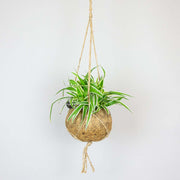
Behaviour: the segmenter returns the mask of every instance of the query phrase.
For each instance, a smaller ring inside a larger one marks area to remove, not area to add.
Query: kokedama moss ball
[[[73,122],[72,122],[71,118],[68,122],[68,118],[73,111],[73,109],[70,109],[66,118],[66,119],[65,123],[68,130],[72,136],[84,142],[99,141],[108,136],[112,128],[112,120],[110,112],[109,114],[103,109],[102,109],[98,112],[92,115],[87,128],[86,127],[86,117],[83,123],[81,123],[82,121],[82,111],[80,112]]]

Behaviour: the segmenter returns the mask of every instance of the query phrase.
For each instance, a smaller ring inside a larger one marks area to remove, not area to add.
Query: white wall
[[[53,122],[49,122],[49,112],[50,104],[55,98],[56,91],[64,86],[63,82],[67,80],[77,65],[88,15],[88,0],[0,0],[0,180],[70,180],[74,179],[135,180],[180,180],[179,170],[180,166],[180,48],[180,0],[174,0],[94,0],[94,17],[95,37],[99,62],[107,71],[105,86],[107,90],[112,89],[132,94],[134,97],[127,103],[133,111],[133,115],[121,107],[111,107],[113,119],[113,128],[109,138],[92,145],[88,150],[96,169],[94,175],[89,167],[87,175],[80,174],[82,162],[82,152],[85,144],[72,138],[65,128],[64,121],[67,109],[59,116],[59,106],[55,106],[53,113]],[[88,63],[87,54],[82,60],[81,74],[87,70]]]

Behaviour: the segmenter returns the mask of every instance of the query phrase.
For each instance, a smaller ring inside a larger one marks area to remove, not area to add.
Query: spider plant
[[[73,112],[69,116],[68,120],[72,119],[72,123],[73,122],[81,110],[82,112],[82,123],[86,118],[86,128],[87,128],[92,115],[92,114],[96,113],[102,109],[105,109],[108,114],[109,114],[109,112],[108,107],[113,105],[118,104],[123,106],[130,111],[130,110],[122,101],[123,99],[127,100],[127,98],[131,96],[130,95],[120,92],[114,91],[110,91],[106,92],[103,87],[104,83],[105,75],[105,70],[101,67],[103,74],[101,77],[96,79],[91,75],[90,80],[90,104],[88,101],[88,72],[85,76],[80,76],[76,73],[72,73],[77,79],[78,80],[69,79],[69,86],[64,88],[60,90],[55,94],[60,95],[58,94],[62,93],[62,97],[59,98],[54,101],[51,106],[50,111],[50,119],[51,121],[51,117],[53,106],[56,102],[66,99],[66,102],[63,107],[63,109],[65,105],[69,108],[74,108]],[[98,67],[91,68],[91,72],[96,68]],[[66,92],[66,96],[65,97],[64,92]]]

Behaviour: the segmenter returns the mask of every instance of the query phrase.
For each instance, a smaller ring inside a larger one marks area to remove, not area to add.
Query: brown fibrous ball
[[[103,109],[102,109],[98,112],[92,115],[88,125],[86,129],[86,117],[82,123],[82,111],[80,111],[80,112],[73,122],[72,122],[71,118],[69,121],[68,118],[73,111],[73,109],[70,109],[67,115],[65,122],[67,128],[70,133],[73,137],[82,141],[85,142],[99,141],[103,139],[108,136],[112,128],[112,118],[110,112],[109,114]]]

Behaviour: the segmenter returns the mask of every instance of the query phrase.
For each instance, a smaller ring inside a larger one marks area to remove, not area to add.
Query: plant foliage
[[[97,113],[100,109],[105,109],[109,115],[109,112],[108,107],[113,105],[118,104],[123,106],[130,111],[130,109],[121,101],[124,99],[128,100],[126,99],[131,96],[130,95],[123,93],[115,91],[110,91],[108,92],[104,91],[103,85],[104,85],[105,74],[105,70],[101,67],[103,74],[104,75],[96,79],[91,75],[90,82],[90,103],[88,103],[88,73],[84,76],[80,76],[76,73],[72,73],[77,79],[76,81],[72,79],[69,80],[69,86],[60,90],[55,94],[59,95],[61,92],[63,97],[59,98],[52,103],[50,111],[50,121],[51,119],[52,109],[54,104],[59,101],[66,99],[66,105],[74,109],[70,116],[69,116],[68,120],[72,119],[72,123],[73,122],[81,110],[82,112],[82,123],[86,118],[86,129],[88,125],[91,118],[92,114]],[[97,67],[93,67],[91,71],[92,72]],[[66,96],[65,97],[64,92],[66,92]]]

